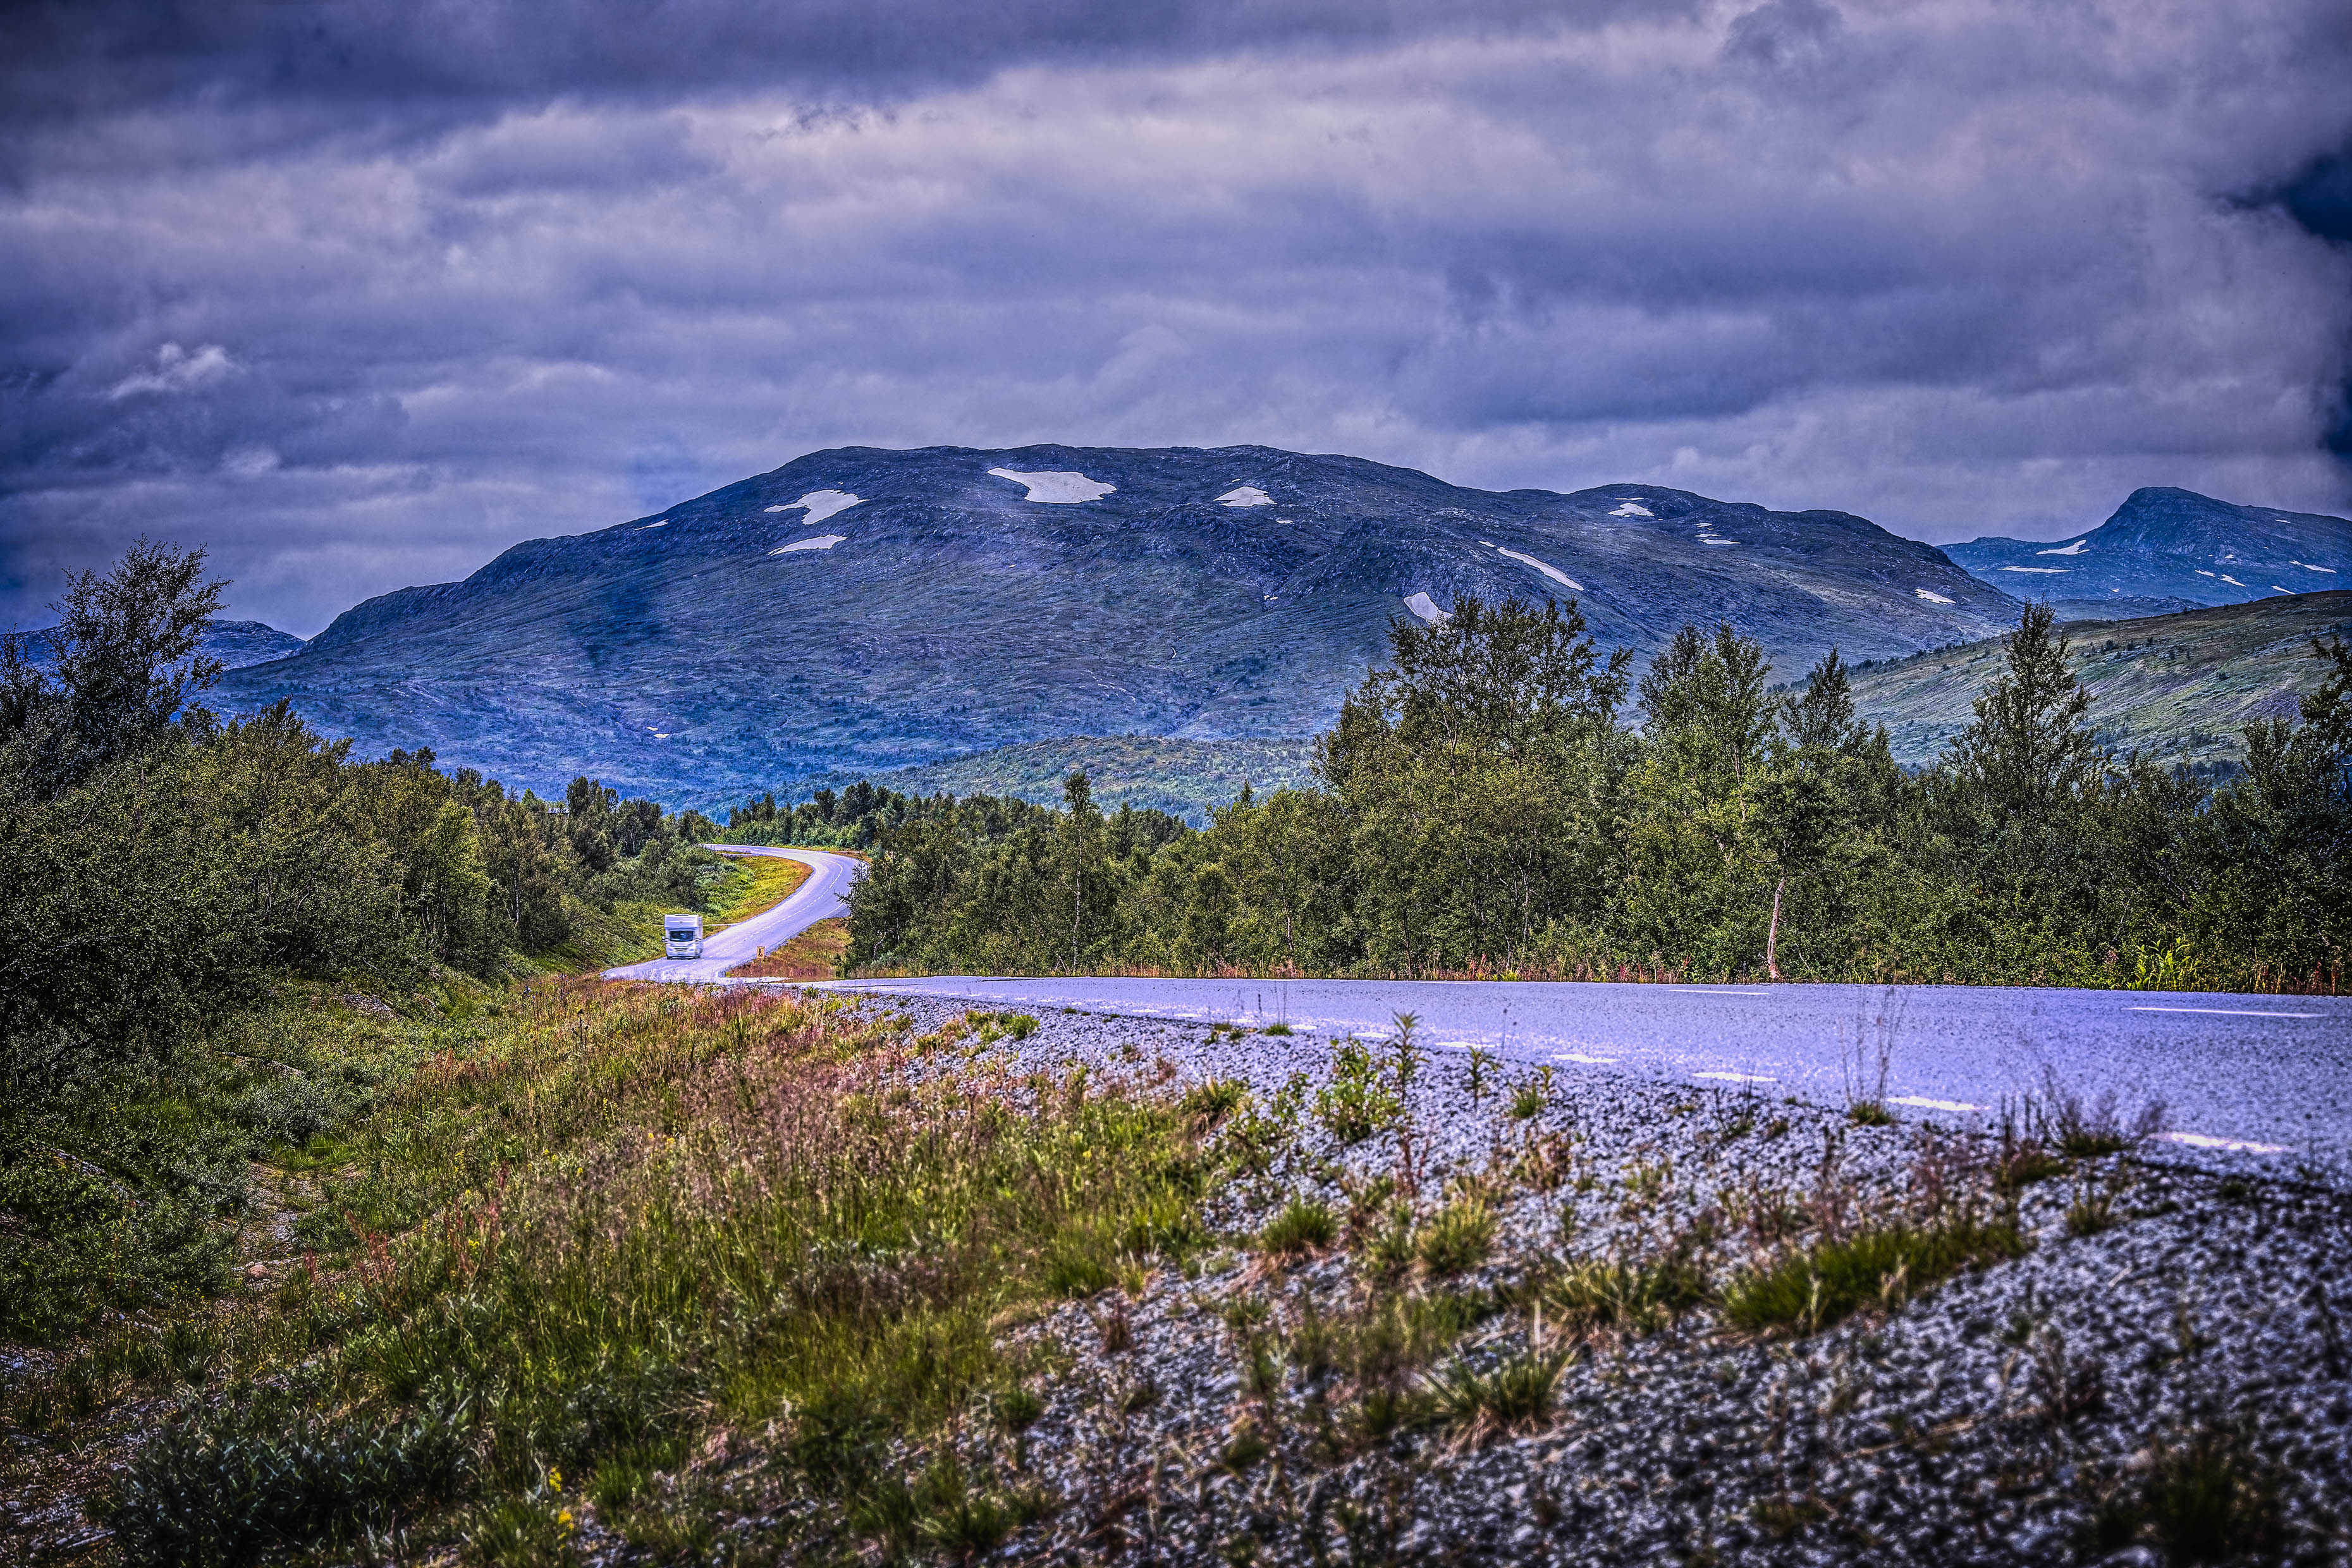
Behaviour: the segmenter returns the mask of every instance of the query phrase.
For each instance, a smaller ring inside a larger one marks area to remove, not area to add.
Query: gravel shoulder
[[[2230,1163],[2124,1152],[2004,1165],[1999,1140],[1914,1124],[1859,1125],[1844,1111],[1736,1087],[1709,1091],[1568,1067],[1544,1074],[1441,1050],[1419,1059],[1391,1123],[1352,1143],[1334,1133],[1333,1042],[1080,1014],[1045,1014],[1025,1037],[992,1041],[1023,1070],[1247,1083],[1254,1098],[1224,1129],[1256,1152],[1218,1196],[1221,1238],[1184,1270],[1145,1271],[1003,1331],[1028,1354],[1037,1406],[1013,1422],[976,1413],[958,1441],[967,1466],[1033,1504],[995,1556],[1058,1562],[1964,1563],[2352,1561],[2352,1366],[2341,1318],[2352,1309],[2352,1210],[2342,1190]],[[1924,1235],[1963,1210],[2014,1226],[2019,1256],[1987,1258],[1937,1283],[1882,1275],[1875,1298],[1840,1320],[1736,1327],[1725,1301],[1780,1259],[1901,1226]],[[1255,1238],[1287,1209],[1325,1215],[1330,1232],[1280,1258]],[[1479,1406],[1474,1392],[1560,1363],[1539,1410]],[[965,1011],[938,998],[891,995],[864,1002],[930,1032]],[[1372,1043],[1372,1068],[1393,1081],[1393,1045]]]

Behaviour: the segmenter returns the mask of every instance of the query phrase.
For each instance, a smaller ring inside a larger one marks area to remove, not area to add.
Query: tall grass
[[[917,1043],[829,1002],[741,992],[709,994],[570,984],[543,989],[511,1029],[427,1065],[355,1143],[353,1178],[331,1190],[323,1237],[350,1243],[349,1268],[297,1281],[238,1336],[239,1371],[291,1376],[301,1404],[339,1412],[334,1432],[299,1428],[303,1453],[332,1451],[436,1410],[467,1410],[475,1461],[463,1519],[442,1508],[445,1531],[542,1541],[571,1511],[551,1475],[593,1478],[596,1501],[626,1530],[649,1482],[716,1427],[775,1421],[823,1527],[852,1531],[947,1450],[930,1441],[976,1396],[1013,1380],[990,1323],[1007,1308],[1106,1285],[1126,1259],[1179,1257],[1206,1238],[1199,1207],[1221,1157],[1172,1091],[1087,1075],[1021,1077]],[[260,1529],[225,1517],[209,1546],[163,1518],[158,1499],[184,1495],[220,1451],[274,1452],[295,1437],[221,1411],[192,1415],[178,1447],[155,1449],[117,1503],[126,1542],[175,1542],[147,1558],[236,1556],[226,1532]],[[273,1503],[278,1535],[307,1518],[346,1522],[396,1505],[378,1490],[354,1503]],[[961,1525],[932,1522],[964,1546],[993,1502],[972,1502]]]

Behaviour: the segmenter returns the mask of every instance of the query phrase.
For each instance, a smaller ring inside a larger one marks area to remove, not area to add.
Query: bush
[[[238,1108],[238,1118],[253,1130],[263,1152],[274,1144],[300,1148],[334,1121],[334,1109],[327,1095],[310,1080],[288,1075],[278,1077],[247,1090]]]

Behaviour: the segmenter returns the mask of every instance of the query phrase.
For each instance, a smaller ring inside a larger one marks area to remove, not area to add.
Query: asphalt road
[[[604,971],[606,978],[704,983],[722,982],[727,969],[754,958],[759,949],[777,947],[821,921],[847,914],[847,890],[863,866],[852,858],[815,850],[716,844],[707,847],[723,852],[790,858],[812,867],[810,878],[779,904],[703,940],[703,958],[691,960],[659,958]]]
[[[1877,1094],[1881,1046],[1885,1055],[1885,1095],[1905,1116],[1990,1121],[2003,1101],[2054,1081],[2086,1098],[2112,1093],[2125,1113],[2163,1100],[2177,1144],[2290,1167],[2298,1161],[2352,1173],[2352,998],[1977,987],[1717,986],[1521,983],[935,978],[824,983],[827,988],[952,996],[1003,1009],[1065,1008],[1202,1022],[1286,1023],[1301,1034],[1389,1036],[1400,1012],[1417,1015],[1421,1037],[1432,1048],[1486,1047],[1524,1072],[1527,1063],[1678,1079],[1769,1100],[1788,1095],[1831,1105]]]

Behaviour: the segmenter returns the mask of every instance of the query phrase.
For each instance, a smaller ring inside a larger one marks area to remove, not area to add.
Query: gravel
[[[1045,1506],[992,1556],[1073,1563],[1984,1563],[2352,1561],[2352,1360],[2346,1349],[2352,1210],[2338,1188],[2219,1159],[2088,1158],[2018,1195],[2024,1256],[1969,1270],[1814,1332],[1742,1333],[1704,1304],[1653,1332],[1567,1331],[1555,1311],[1545,1347],[1574,1351],[1546,1419],[1498,1432],[1417,1424],[1375,1438],[1350,1426],[1345,1380],[1281,1366],[1281,1347],[1311,1309],[1328,1321],[1402,1296],[1473,1293],[1492,1310],[1442,1357],[1481,1371],[1527,1351],[1543,1280],[1580,1260],[1694,1257],[1719,1289],[1792,1240],[1759,1235],[1749,1217],[1790,1207],[1853,1227],[1926,1201],[1936,1182],[1984,1188],[1992,1142],[1915,1124],[1857,1126],[1839,1109],[1563,1067],[1540,1084],[1521,1068],[1474,1097],[1474,1063],[1454,1051],[1427,1055],[1408,1090],[1423,1216],[1456,1179],[1513,1165],[1531,1141],[1568,1153],[1560,1184],[1489,1184],[1498,1229],[1487,1264],[1451,1282],[1381,1275],[1362,1236],[1286,1268],[1249,1250],[1247,1238],[1296,1194],[1348,1215],[1352,1194],[1401,1163],[1392,1133],[1343,1149],[1316,1120],[1312,1099],[1331,1070],[1332,1042],[1306,1037],[1220,1036],[1163,1021],[1049,1013],[1025,1039],[996,1044],[1024,1068],[1246,1079],[1263,1105],[1306,1074],[1302,1136],[1259,1176],[1237,1177],[1214,1204],[1225,1246],[1129,1293],[1115,1289],[1004,1330],[1010,1346],[1034,1353],[1044,1414],[1015,1438],[974,1415],[956,1439],[967,1458]],[[929,1031],[962,1009],[930,997],[870,1000]],[[2205,1457],[2205,1507],[2179,1504],[2187,1457]],[[1540,1114],[1513,1118],[1512,1089],[1541,1089]],[[1248,1375],[1254,1339],[1274,1358],[1275,1383]],[[2222,1530],[2221,1557],[2200,1555],[2199,1524]],[[2105,1228],[2078,1223],[2105,1204]]]

